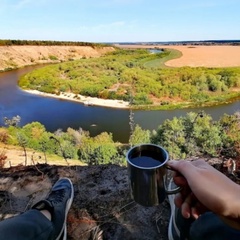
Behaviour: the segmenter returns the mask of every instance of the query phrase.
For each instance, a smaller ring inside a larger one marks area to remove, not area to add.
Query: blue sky
[[[0,39],[52,40],[73,41],[102,42],[121,42],[170,41],[224,39],[240,39],[240,0],[197,0],[199,1],[188,0],[85,0],[0,0]]]

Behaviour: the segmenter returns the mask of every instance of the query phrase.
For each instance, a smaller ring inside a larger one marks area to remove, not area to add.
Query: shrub
[[[58,60],[58,58],[57,57],[53,55],[49,55],[49,59],[53,61]]]
[[[3,151],[0,151],[0,169],[4,167],[7,157],[6,155],[6,151],[5,150],[1,150]]]
[[[0,142],[5,143],[7,143],[9,136],[7,129],[1,128],[0,129]]]

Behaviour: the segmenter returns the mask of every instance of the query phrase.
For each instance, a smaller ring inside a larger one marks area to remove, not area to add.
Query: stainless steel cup
[[[129,176],[131,194],[134,201],[143,206],[154,206],[158,205],[163,202],[167,194],[173,194],[180,191],[181,189],[180,187],[170,190],[167,189],[166,184],[166,178],[167,168],[166,164],[168,160],[169,156],[167,151],[160,146],[152,144],[141,144],[130,149],[127,153],[128,176]]]

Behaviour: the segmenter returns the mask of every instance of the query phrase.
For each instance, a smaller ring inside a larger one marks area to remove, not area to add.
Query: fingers
[[[190,194],[184,195],[181,193],[176,194],[175,197],[175,201],[174,199],[175,205],[179,208],[181,208],[181,212],[184,218],[188,218],[192,217],[195,219],[196,219],[202,214],[207,211],[209,210],[197,200],[195,196],[192,192],[188,193]]]
[[[167,164],[173,169],[177,172],[176,175],[181,175],[185,177],[186,179],[190,179],[194,177],[195,168],[196,168],[191,162],[183,160],[175,161],[176,160],[172,160],[167,163]]]
[[[167,163],[171,168],[172,168],[180,173],[186,177],[192,177],[196,168],[206,169],[210,167],[204,160],[200,159],[193,161],[178,160],[180,161],[172,160]]]
[[[187,185],[187,180],[182,176],[174,176],[173,179],[175,184],[179,186],[183,186],[182,187]]]
[[[191,214],[195,220],[196,219],[199,217],[199,216],[209,210],[203,205],[199,202],[198,201],[195,205],[195,207],[194,205],[191,210]]]
[[[178,193],[175,195],[174,202],[177,208],[181,208],[182,204],[183,204],[184,200],[181,193]]]
[[[184,218],[190,218],[191,214],[192,197],[192,196],[193,195],[189,194],[182,204],[181,209],[182,214]]]

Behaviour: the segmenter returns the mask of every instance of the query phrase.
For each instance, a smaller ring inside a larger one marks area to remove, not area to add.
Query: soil
[[[115,165],[85,166],[71,166],[71,167],[41,164],[34,166],[19,166],[0,170],[0,212],[1,220],[24,212],[40,199],[44,198],[53,184],[61,177],[67,177],[72,180],[74,187],[74,200],[68,215],[68,240],[91,239],[122,239],[131,240],[135,239],[142,240],[153,239],[163,240],[167,239],[167,228],[170,214],[167,200],[159,206],[146,208],[137,204],[131,199],[128,185],[127,168]]]
[[[109,240],[117,240],[121,239],[128,240],[152,240],[156,239],[161,240],[167,240],[167,232],[170,214],[170,208],[167,198],[161,205],[154,207],[144,207],[137,204],[132,200],[130,195],[127,171],[127,167],[109,164],[94,166],[62,166],[42,164],[28,166],[19,166],[1,169],[0,174],[0,220],[14,216],[26,211],[35,203],[46,196],[54,183],[61,177],[67,177],[72,180],[74,187],[74,200],[68,215],[67,223],[68,227],[68,240],[100,240],[104,239]],[[210,164],[219,169],[222,165],[222,161],[218,159],[212,159]]]

